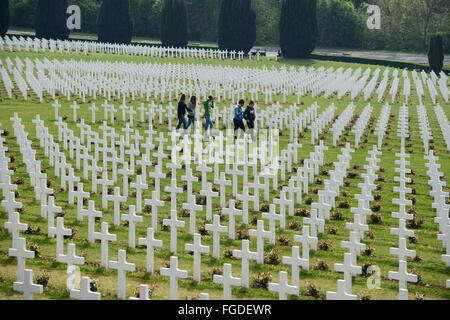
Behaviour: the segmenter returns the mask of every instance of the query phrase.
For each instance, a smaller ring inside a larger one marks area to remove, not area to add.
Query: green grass
[[[77,254],[85,254],[87,263],[81,267],[82,276],[98,279],[103,299],[116,299],[117,271],[100,268],[100,243],[87,244],[87,219],[79,223],[76,219],[76,207],[67,203],[67,192],[55,188],[59,183],[35,136],[33,120],[38,113],[52,135],[57,136],[57,128],[53,123],[52,99],[46,96],[42,105],[34,95],[26,102],[20,98],[8,99],[2,86],[0,92],[0,120],[3,130],[8,130],[7,142],[8,156],[16,157],[9,167],[15,169],[13,180],[20,176],[25,177],[25,183],[17,187],[24,206],[21,221],[41,228],[39,235],[24,235],[28,241],[40,245],[41,257],[27,260],[27,268],[33,269],[35,275],[45,270],[51,274],[49,285],[42,295],[34,295],[34,299],[69,299],[69,294],[65,288],[66,266],[55,262],[56,240],[47,238],[47,221],[40,217],[40,202],[34,200],[34,194],[9,119],[17,112],[37,151],[36,158],[41,160],[56,193],[57,204],[63,207],[65,225],[76,228],[77,232],[71,240],[66,240],[65,244],[72,242],[77,245]],[[423,259],[419,262],[409,262],[407,267],[417,269],[422,275],[422,283],[408,285],[411,300],[417,293],[424,294],[426,299],[450,299],[450,291],[445,288],[445,281],[450,278],[450,271],[440,259],[443,252],[442,243],[437,240],[437,225],[432,221],[436,214],[431,207],[432,200],[427,176],[416,108],[418,97],[413,95],[409,104],[410,128],[411,139],[407,143],[407,150],[411,152],[411,166],[415,171],[413,187],[416,191],[418,214],[425,222],[420,229],[414,230],[419,239],[418,244],[408,244],[408,249],[414,249]],[[364,243],[375,248],[374,257],[358,257],[358,265],[373,261],[380,267],[382,279],[380,290],[368,290],[366,277],[354,277],[353,292],[359,295],[367,291],[374,299],[398,299],[398,283],[387,279],[388,271],[398,269],[398,258],[389,254],[389,248],[398,246],[398,239],[389,232],[399,222],[390,215],[399,208],[392,204],[392,199],[399,195],[393,193],[395,170],[395,153],[400,149],[400,141],[396,134],[399,109],[402,98],[392,106],[389,133],[385,136],[380,165],[384,170],[385,182],[375,182],[380,185],[382,198],[379,202],[383,219],[382,225],[368,225],[375,234],[373,241],[365,237]],[[344,221],[327,221],[324,234],[319,236],[319,240],[331,240],[332,246],[329,251],[311,252],[310,266],[315,265],[320,258],[330,266],[328,271],[300,271],[300,299],[313,299],[307,295],[306,283],[310,282],[320,288],[321,298],[327,290],[336,291],[338,279],[342,279],[343,275],[332,271],[335,263],[342,263],[345,250],[340,247],[340,241],[349,239],[349,231],[345,227],[345,222],[352,221],[351,209],[340,209],[344,215]],[[141,57],[92,54],[88,56],[72,54],[12,53],[0,52],[0,60],[7,57],[61,59],[88,59],[131,62],[198,63],[253,67],[291,65],[364,68],[369,66],[363,65],[307,60],[282,60],[278,63],[267,61],[221,61],[185,59],[156,59]],[[224,259],[222,254],[219,260],[206,255],[202,255],[202,281],[197,283],[189,279],[179,281],[179,298],[191,297],[203,292],[209,293],[212,299],[222,299],[222,287],[212,282],[210,272],[213,266],[221,266],[225,263],[233,264],[233,276],[240,276],[240,260]],[[169,278],[145,273],[146,257],[145,248],[128,249],[127,260],[136,264],[137,272],[127,274],[127,296],[132,295],[135,288],[141,283],[150,284],[156,281],[158,285],[152,299],[169,299]],[[360,177],[368,150],[377,142],[377,137],[369,131],[376,125],[384,100],[380,103],[370,102],[375,107],[371,116],[377,120],[366,128],[367,140],[352,155],[351,166],[360,165],[355,171],[359,174],[355,179],[345,179],[350,183],[342,189],[349,194],[346,198],[342,192],[337,201],[347,200],[354,207],[357,203],[352,197],[359,191],[357,184],[363,181]],[[12,284],[16,279],[16,259],[8,257],[7,253],[11,243],[11,236],[1,227],[0,232],[0,299],[22,299],[22,294],[12,291]],[[450,170],[450,159],[429,97],[424,98],[434,140],[434,147],[447,183]],[[109,259],[116,260],[118,249],[126,249],[128,241],[128,227],[112,227],[113,212],[111,203],[109,209],[104,211],[102,220],[110,223],[110,232],[117,234],[117,241],[110,244]],[[193,237],[188,234],[189,219],[178,217],[186,221],[186,228],[178,230],[178,247],[179,267],[188,271],[192,277],[193,257],[184,250],[185,243],[192,243]],[[163,241],[163,247],[155,250],[155,269],[157,270],[170,260],[170,233],[162,231],[159,224],[155,237]],[[319,113],[334,102],[338,109],[335,114],[339,116],[351,100],[348,96],[341,100],[307,96],[301,99],[301,109],[316,101],[321,106]],[[263,289],[252,289],[233,288],[233,299],[278,299],[276,294]],[[332,147],[332,136],[327,128],[323,133],[324,142],[330,149],[325,152],[324,169],[333,169],[330,163],[336,161],[341,147]],[[251,277],[260,272],[272,272],[273,282],[278,282],[278,272],[284,270],[291,271],[288,266],[259,265],[250,263]],[[78,137],[80,133],[72,119],[71,103],[63,102],[59,114],[68,116],[67,125]],[[299,140],[304,145],[299,154],[299,159],[306,158],[314,148],[310,143],[310,131],[306,131]],[[151,220],[151,215],[144,215],[144,223],[138,224],[135,238],[144,237]],[[240,248],[240,241],[231,241],[224,235],[221,239],[221,252],[227,247]],[[78,117],[90,119],[89,103],[79,105]],[[283,235],[291,240],[301,231],[277,229],[277,235]],[[356,100],[355,115],[359,115],[367,104],[360,95]],[[280,138],[280,150],[285,149],[289,138],[289,130],[284,129]],[[168,218],[170,213],[170,201],[166,201],[165,206],[159,210],[159,218]],[[274,248],[281,251],[280,255],[291,255],[291,248],[277,244]],[[347,141],[354,145],[354,133],[343,133],[340,142]],[[205,223],[205,211],[197,214],[197,228]],[[96,201],[97,209],[101,209],[101,194],[92,194],[91,199]],[[327,228],[332,225],[339,227],[337,235],[327,234]],[[220,214],[219,199],[213,201],[213,214]],[[179,213],[187,195],[183,194],[177,197]],[[303,226],[301,217],[287,217],[286,226],[296,220]],[[204,236],[201,243],[212,246],[212,236]],[[241,219],[237,217],[236,228],[250,229],[256,226],[241,226]],[[128,206],[136,203],[131,195],[122,212],[127,212]],[[147,125],[136,123],[136,128],[143,135]],[[0,217],[0,228],[7,219],[7,213],[1,212]],[[143,199],[151,197],[151,188],[143,193]],[[286,106],[297,101],[297,97],[289,97]],[[167,132],[167,126],[157,126],[157,131]],[[83,182],[87,191],[91,189],[90,180]],[[97,120],[103,120],[103,109],[97,113]],[[161,187],[170,183],[170,177],[161,181]],[[116,132],[120,132],[122,122],[116,121]],[[303,201],[310,195],[316,202],[317,194],[303,195]],[[323,189],[323,185],[310,185],[310,191],[316,188]],[[251,250],[256,251],[256,241],[251,240]],[[254,216],[260,217],[260,212],[251,212],[249,220]],[[200,190],[201,182],[195,183],[193,190]],[[279,195],[279,191],[271,191],[271,199]],[[92,130],[99,131],[99,123],[92,125]],[[448,117],[450,109],[441,102]],[[162,200],[169,196],[161,189]],[[295,208],[311,208],[303,203]],[[123,186],[120,175],[116,186]],[[137,100],[131,103],[136,107],[142,102]],[[76,175],[82,177],[82,171],[76,169]],[[212,172],[208,177],[208,181],[214,181]],[[231,198],[231,187],[226,191]],[[258,107],[266,108],[261,101]],[[249,178],[254,175],[249,168]],[[273,247],[266,244],[266,251]],[[231,102],[225,101],[220,108]],[[281,105],[282,98],[276,95]],[[75,161],[69,160],[74,168]],[[97,221],[96,230],[101,227]],[[239,187],[242,191],[242,180]]]

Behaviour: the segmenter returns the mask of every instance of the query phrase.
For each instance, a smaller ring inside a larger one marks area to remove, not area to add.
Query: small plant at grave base
[[[21,176],[19,177],[18,177],[13,180],[13,184],[19,185],[23,185],[25,181],[24,179],[25,178]]]
[[[332,246],[332,242],[329,240],[320,240],[318,244],[318,249],[322,251],[330,251],[330,250]]]
[[[183,191],[186,192],[187,190],[188,185],[187,184],[185,181],[182,185]]]
[[[264,261],[265,264],[278,265],[281,263],[280,251],[276,250],[277,249],[273,249],[266,253],[265,252]]]
[[[125,221],[120,225],[124,227],[129,227],[129,221]]]
[[[371,211],[374,212],[379,212],[381,209],[381,205],[378,203],[373,203],[370,207]]]
[[[301,226],[300,222],[296,220],[291,222],[290,222],[288,226],[289,229],[292,230],[299,230]]]
[[[417,282],[415,283],[419,284],[422,284],[422,279],[423,281],[422,273],[418,270],[413,268],[409,270],[408,269],[408,273],[410,273],[416,275],[417,275]]]
[[[377,181],[380,182],[385,182],[386,181],[386,177],[382,174],[378,175]]]
[[[34,251],[35,253],[35,257],[39,257],[40,255],[40,246],[32,242],[31,241],[28,245],[29,250]]]
[[[416,205],[417,201],[417,199],[414,195],[410,195],[408,199],[412,201],[412,205]]]
[[[308,295],[317,299],[319,297],[320,291],[318,287],[312,283],[308,281],[307,280],[306,287],[307,295]]]
[[[68,118],[68,116],[64,115],[62,118],[63,121],[66,121]]]
[[[5,281],[5,279],[1,271],[0,274],[0,283],[4,283]]]
[[[242,204],[243,206],[243,204],[241,200],[235,200],[235,208],[239,209],[243,209]]]
[[[327,176],[329,175],[329,173],[327,169],[322,169],[320,173],[320,175]]]
[[[262,205],[261,203],[260,211],[263,212],[269,212],[270,204],[268,203],[263,203]]]
[[[211,278],[213,281],[214,275],[223,275],[223,267],[217,266],[213,266],[209,272],[208,272],[211,277]]]
[[[151,299],[158,286],[158,282],[156,280],[149,284],[148,287],[148,297]],[[137,298],[141,297],[140,296],[140,287],[138,286],[134,289],[133,294],[133,296]],[[91,291],[93,291],[92,288]],[[98,280],[97,281],[98,283]]]
[[[374,200],[376,201],[380,201],[382,198],[382,194],[380,193],[376,193],[374,196]]]
[[[197,197],[196,200],[196,204],[199,205],[206,205],[206,196],[203,196],[201,195]]]
[[[362,274],[363,276],[368,277],[374,274],[375,270],[369,271],[371,266],[375,266],[377,264],[373,262],[364,262],[362,266]]]
[[[318,194],[318,191],[321,189],[317,188],[312,188],[311,191],[311,193],[316,194]]]
[[[407,258],[407,262],[417,262],[415,263],[422,261],[422,257],[420,255],[416,254],[414,258],[408,257]]]
[[[252,216],[252,217],[250,221],[250,225],[256,226],[257,225],[258,217],[259,216],[256,215]]]
[[[200,295],[198,294],[196,295],[190,296],[186,296],[184,300],[188,300],[191,301],[196,300],[200,300]]]
[[[310,211],[308,209],[304,208],[298,208],[300,209],[296,209],[295,214],[295,216],[304,217],[310,217]]]
[[[406,184],[413,185],[415,182],[414,178],[410,178],[410,182],[409,182]]]
[[[375,248],[370,246],[367,246],[365,250],[363,251],[362,255],[364,256],[368,256],[370,257],[374,255]]]
[[[355,171],[351,171],[347,174],[347,178],[352,179],[353,179],[357,178],[359,174],[357,174],[359,173]]]
[[[379,213],[372,213],[370,216],[370,224],[382,224],[382,215]]]
[[[409,243],[412,244],[416,244],[420,241],[419,240],[418,236],[415,235],[411,237],[408,237]]]
[[[277,240],[281,246],[289,246],[291,244],[291,240],[287,238],[287,237],[283,235],[279,235],[277,239]]]
[[[161,230],[164,232],[168,232],[170,228],[169,227],[168,225],[164,225],[163,223],[163,219],[161,218],[158,219],[158,224],[162,225],[161,226]]]
[[[410,192],[414,195],[418,194],[417,193],[417,189],[415,188],[410,189],[413,190]]]
[[[182,218],[186,218],[190,217],[190,215],[189,210],[185,209],[182,209],[181,212],[181,216]]]
[[[252,276],[251,281],[251,288],[258,288],[267,290],[268,288],[269,283],[272,281],[272,274],[269,272],[261,272],[256,275],[257,276]]]
[[[365,301],[372,300],[372,296],[366,291],[365,291],[361,293],[360,296],[361,300]]]
[[[144,214],[150,214],[152,212],[152,208],[151,205],[145,205],[143,209]]]
[[[62,212],[55,213],[55,218],[62,217],[64,217],[66,213],[62,211]]]
[[[418,300],[419,301],[424,300],[425,296],[426,295],[418,292],[416,292],[414,298],[414,300]]]
[[[386,168],[382,167],[380,167],[379,171],[382,172],[386,172]]]
[[[344,220],[344,216],[342,212],[338,210],[334,210],[336,211],[332,212],[331,216],[331,220],[340,221]]]
[[[223,213],[220,213],[220,221],[223,222],[227,222],[228,220],[228,216]]]
[[[350,206],[349,201],[345,200],[341,201],[340,201],[338,205],[338,208],[344,209],[348,209]]]
[[[238,229],[237,232],[237,239],[240,240],[248,240],[250,239],[248,230],[244,229]]]
[[[330,226],[329,225],[327,232],[328,230],[328,234],[331,234],[336,235],[338,233],[339,229],[339,227],[337,226],[332,226],[334,225]]]
[[[372,231],[365,231],[365,235],[370,239],[375,239],[375,233]]]
[[[170,261],[164,260],[166,261],[164,261],[161,263],[162,267],[166,268],[170,268]]]
[[[323,179],[319,178],[317,178],[315,182],[315,184],[320,185],[324,184],[323,183]]]
[[[199,234],[203,236],[208,236],[209,234],[207,230],[206,229],[205,225],[200,225],[198,229]]]
[[[379,184],[376,186],[376,190],[378,191],[381,191],[383,188],[381,184]]]
[[[425,221],[421,218],[418,218],[416,213],[413,214],[413,219],[409,220],[406,221],[407,228],[415,229],[419,229],[422,225],[424,222]]]
[[[43,270],[41,273],[37,274],[37,275],[34,282],[39,285],[42,285],[44,288],[47,287],[48,283],[50,279],[50,274]]]
[[[9,131],[8,130],[4,130],[2,133],[2,136],[7,137],[9,135]]]
[[[98,292],[98,290],[100,286],[99,280],[94,278],[92,280],[91,278],[90,286],[90,290],[93,292]]]
[[[32,226],[29,222],[27,230],[26,229],[25,234],[30,234],[28,235],[34,234],[38,234],[40,231],[40,227],[38,226]]]
[[[231,247],[233,248],[225,248],[224,251],[223,256],[224,254],[224,258],[231,259],[236,259],[233,256],[233,249],[235,248]]]
[[[346,180],[344,182],[344,186],[346,187],[350,187],[351,183],[350,181]]]
[[[325,271],[329,269],[329,267],[328,263],[324,260],[319,258],[317,261],[318,262],[314,265],[312,267],[313,270]]]
[[[313,201],[312,197],[307,197],[305,200],[305,204],[307,205],[311,205]]]
[[[349,196],[349,195],[348,191],[344,190],[342,190],[342,196],[346,198]]]

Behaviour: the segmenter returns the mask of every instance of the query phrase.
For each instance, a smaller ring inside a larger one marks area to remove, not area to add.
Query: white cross
[[[188,195],[188,203],[183,203],[183,209],[189,211],[189,216],[190,214],[189,221],[189,233],[193,235],[195,233],[196,229],[196,213],[197,211],[201,211],[203,208],[203,206],[199,205],[196,204],[196,199],[195,195]]]
[[[299,267],[301,267],[306,270],[310,269],[309,268],[309,259],[306,259],[300,258],[300,248],[297,246],[293,246],[292,249],[292,256],[283,256],[282,259],[282,263],[284,264],[291,265],[292,269],[292,285],[299,288]]]
[[[25,269],[27,270],[24,270],[24,277],[22,281],[20,281],[14,282],[13,287],[14,291],[23,292],[24,294],[24,300],[32,300],[32,295],[35,294],[42,294],[43,292],[43,286],[41,285],[37,285],[33,283],[33,271],[29,269]]]
[[[72,229],[64,227],[64,218],[62,217],[58,217],[57,220],[56,227],[50,227],[48,231],[50,237],[56,236],[57,243],[56,252],[56,256],[60,255],[58,254],[63,254],[64,248],[64,236],[68,236],[72,235]]]
[[[129,192],[128,193],[128,188],[129,184],[128,177],[134,174],[134,171],[130,170],[128,164],[129,163],[125,161],[123,164],[123,168],[119,169],[118,172],[118,173],[122,175],[123,179],[123,194],[124,196],[128,196]]]
[[[201,281],[201,253],[209,253],[211,247],[204,245],[201,244],[201,235],[197,233],[195,234],[194,235],[194,243],[192,244],[185,244],[185,250],[188,251],[193,252],[194,257],[194,261],[193,270],[194,268],[193,277],[194,281],[198,281],[197,282]]]
[[[392,280],[396,280],[399,281],[399,289],[401,295],[401,290],[407,290],[407,282],[412,282],[414,283],[418,281],[418,277],[416,274],[408,273],[407,268],[407,262],[404,260],[400,260],[399,263],[399,270],[398,272],[390,271],[388,273],[388,278]]]
[[[222,213],[228,215],[229,217],[229,224],[228,229],[229,235],[229,239],[234,240],[235,240],[235,216],[241,216],[242,214],[242,210],[236,209],[235,204],[235,200],[233,199],[229,199],[229,208],[222,208]]]
[[[206,197],[206,219],[207,221],[211,221],[212,217],[212,197],[218,197],[219,194],[218,193],[213,191],[212,188],[212,183],[208,182],[206,185],[206,188],[201,190],[199,194]]]
[[[178,187],[177,186],[177,180],[173,177],[172,176],[171,182],[171,186],[166,186],[164,190],[166,191],[164,192],[170,192],[171,196],[171,210],[177,210],[177,194],[179,194],[183,193],[183,189]]]
[[[242,250],[233,250],[233,256],[239,258],[241,258],[241,265],[242,273],[241,278],[243,287],[249,288],[249,260],[257,260],[258,256],[258,252],[251,252],[249,246],[249,240],[242,240]]]
[[[169,219],[164,219],[163,221],[163,225],[170,226],[171,230],[171,239],[170,250],[173,254],[177,252],[177,228],[184,228],[186,223],[182,220],[178,220],[177,214],[176,210],[171,210],[171,218]]]
[[[217,259],[221,258],[220,257],[220,233],[224,233],[227,232],[228,228],[227,226],[222,226],[220,223],[220,216],[218,215],[214,215],[213,220],[213,224],[206,224],[205,226],[205,230],[213,232],[213,251],[212,256]]]
[[[140,285],[139,286],[139,298],[131,297],[130,296],[129,300],[150,300],[149,293],[149,286],[147,285],[142,284]]]
[[[91,291],[90,287],[91,279],[88,277],[82,277],[81,279],[81,283],[80,290],[72,289],[70,292],[70,297],[74,299],[87,301],[90,300],[101,300],[101,295],[99,292],[95,292]]]
[[[152,228],[147,228],[147,237],[145,238],[139,238],[138,241],[139,245],[142,245],[147,247],[147,272],[151,274],[155,273],[154,272],[154,247],[162,247],[163,243],[161,240],[158,240],[154,238],[154,229]]]
[[[129,263],[126,260],[126,250],[119,250],[118,253],[118,260],[116,261],[109,261],[109,267],[112,269],[116,269],[118,274],[118,292],[117,290],[118,299],[125,299],[126,297],[126,273],[127,271],[134,272],[135,270],[135,264]]]
[[[416,255],[416,251],[407,249],[407,247],[406,238],[402,237],[400,237],[399,240],[399,248],[395,248],[391,247],[390,250],[390,254],[393,255],[397,255],[399,258],[399,260],[406,260],[406,257],[409,257],[414,258]]]
[[[95,201],[91,200],[88,203],[88,209],[82,209],[81,211],[81,215],[82,217],[87,216],[88,218],[88,239],[89,243],[94,243],[95,222],[95,218],[100,217],[101,219],[102,215],[102,212],[100,211],[95,210]]]
[[[120,226],[120,211],[121,203],[126,203],[127,201],[127,197],[125,196],[120,196],[120,187],[115,187],[114,190],[114,195],[110,195],[106,196],[108,197],[107,201],[112,201],[114,204],[114,225],[116,226]]]
[[[90,193],[88,192],[84,192],[84,187],[83,183],[78,183],[77,187],[77,191],[73,191],[73,197],[77,198],[77,220],[80,221],[82,220],[81,213],[81,211],[83,207],[83,203],[84,199],[88,199],[90,197]]]
[[[20,221],[20,217],[19,213],[13,211],[13,215],[9,215],[9,220],[5,222],[4,226],[8,231],[8,232],[12,234],[12,247],[15,248],[17,247],[17,239],[18,239],[20,235],[20,231],[25,231],[28,229],[28,225],[25,223],[21,223]]]
[[[232,276],[232,265],[227,263],[225,263],[223,269],[223,275],[214,275],[213,278],[213,282],[216,283],[222,284],[223,288],[223,299],[226,300],[231,300],[232,298],[231,290],[231,286],[241,286],[241,279]]]
[[[57,261],[61,263],[66,263],[67,265],[67,288],[70,290],[74,288],[76,279],[75,274],[76,269],[72,267],[75,265],[83,265],[85,262],[85,258],[76,255],[76,245],[72,243],[68,243],[67,255],[62,254],[58,254],[56,258]]]
[[[157,227],[158,207],[163,207],[165,203],[164,202],[164,201],[159,200],[158,192],[155,190],[156,191],[152,191],[152,199],[145,199],[144,201],[145,205],[149,205],[151,206],[152,214],[152,226],[153,230],[157,231]]]
[[[221,172],[220,179],[216,181],[215,180],[215,184],[219,184],[220,186],[220,205],[221,207],[225,207],[226,205],[226,186],[230,186],[231,185],[231,181],[226,179],[226,176],[225,172]]]
[[[130,187],[136,189],[136,209],[137,213],[142,213],[142,191],[148,189],[148,184],[144,183],[143,180],[144,180],[141,175],[138,175],[136,178],[136,183],[131,183]]]
[[[130,205],[129,208],[129,214],[122,214],[122,220],[127,221],[128,221],[129,225],[129,242],[128,246],[131,248],[135,248],[136,243],[135,239],[135,235],[136,223],[142,223],[143,221],[143,217],[141,216],[136,215],[136,208],[134,205]]]
[[[283,218],[281,214],[277,214],[276,211],[275,204],[270,204],[269,207],[269,212],[265,212],[260,216],[264,219],[268,219],[269,221],[269,230],[271,233],[270,244],[275,244],[276,228],[276,222],[277,220],[281,222]]]
[[[317,248],[318,238],[313,236],[310,236],[309,227],[304,225],[302,231],[302,235],[300,236],[298,235],[294,235],[294,242],[297,242],[302,243],[302,258],[305,259],[309,259],[309,255],[310,249],[316,250]],[[304,269],[309,271],[309,267]]]
[[[360,255],[360,251],[365,250],[366,246],[366,245],[360,242],[356,231],[351,231],[350,234],[350,240],[348,241],[341,241],[341,247],[344,248],[349,249],[353,259],[352,264],[356,264],[357,257]]]
[[[346,289],[347,285],[347,281],[340,279],[342,280],[338,280],[337,285],[338,285],[337,292],[327,291],[326,294],[326,299],[329,300],[357,300],[357,296],[347,292]]]
[[[178,257],[174,256],[170,256],[170,267],[168,268],[161,268],[159,273],[163,276],[168,276],[170,279],[170,300],[177,300],[178,298],[178,279],[180,278],[184,279],[187,278],[188,274],[187,270],[182,270],[178,268]]]
[[[284,271],[280,271],[279,274],[279,283],[269,283],[268,289],[269,291],[278,292],[279,294],[279,300],[287,300],[287,295],[289,294],[294,295],[298,295],[299,291],[299,287],[297,286],[289,285],[288,282],[288,273]]]
[[[262,220],[258,220],[257,223],[257,229],[250,229],[249,231],[249,235],[257,238],[257,251],[258,255],[257,262],[259,264],[263,264],[264,262],[264,240],[265,238],[270,239],[272,238],[272,232],[264,230],[264,221]]]
[[[352,293],[352,279],[353,275],[357,275],[362,273],[362,268],[353,264],[352,261],[354,260],[352,257],[352,253],[344,253],[344,264],[339,264],[335,263],[334,267],[335,271],[344,273],[344,279],[346,282],[347,287],[346,288],[346,292],[350,294]]]
[[[242,201],[243,205],[243,216],[242,220],[244,224],[248,224],[248,202],[251,201],[255,201],[255,199],[258,195],[253,196],[249,195],[249,188],[243,188],[243,193],[241,194],[237,194],[236,199]]]
[[[108,268],[108,256],[109,254],[108,245],[110,241],[117,241],[117,235],[109,233],[109,226],[107,222],[102,222],[101,227],[101,232],[94,232],[94,239],[96,240],[100,240],[101,242],[101,264],[104,268]]]
[[[26,240],[25,238],[21,238],[19,237],[16,242],[17,246],[14,248],[9,248],[8,253],[9,256],[18,258],[17,259],[17,271],[18,269],[17,276],[18,282],[22,282],[24,278],[25,263],[25,259],[31,259],[35,257],[35,252],[26,249]]]

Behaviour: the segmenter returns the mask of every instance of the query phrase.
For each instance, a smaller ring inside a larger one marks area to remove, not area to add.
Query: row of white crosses
[[[311,125],[307,127],[311,130],[311,144],[314,145],[316,144],[316,140],[319,140],[319,136],[326,127],[330,124],[334,117],[336,109],[337,109],[333,102],[328,108],[323,111],[315,121],[311,123]]]
[[[442,189],[447,183],[440,178],[444,177],[444,173],[439,171],[441,166],[436,162],[440,159],[434,154],[433,150],[430,150],[428,155],[425,155],[424,158],[429,161],[425,164],[428,169],[427,172],[429,179],[428,183],[432,189],[429,194],[433,199],[432,207],[436,209],[436,216],[434,220],[439,226],[439,230],[438,239],[443,242],[443,248],[447,250],[442,256],[442,261],[445,262],[447,267],[450,267],[450,218],[449,214],[450,210],[450,206],[446,202],[446,198],[450,194]],[[446,287],[450,289],[450,280],[447,280]]]
[[[370,106],[370,102],[364,109],[354,127],[352,130],[352,133],[355,133],[355,148],[359,148],[359,144],[362,136],[369,120],[373,109],[371,105]]]
[[[400,175],[394,177],[394,181],[398,182],[399,186],[394,187],[393,191],[399,194],[399,197],[392,200],[393,204],[399,205],[399,212],[393,212],[391,216],[399,221],[399,228],[391,228],[391,234],[397,235],[399,240],[399,244],[398,248],[394,247],[390,247],[390,254],[398,256],[399,266],[398,271],[389,271],[388,278],[399,282],[399,300],[408,300],[408,295],[407,282],[417,282],[418,277],[414,274],[408,273],[407,266],[407,257],[414,258],[416,255],[416,250],[407,249],[407,237],[414,237],[414,231],[406,229],[406,221],[414,219],[414,215],[407,213],[406,207],[412,205],[412,201],[407,199],[406,196],[411,193],[411,188],[406,187],[407,183],[411,182],[411,178],[405,176],[412,171],[406,167],[411,164],[407,160],[410,155],[405,152],[405,139],[409,137],[408,116],[408,106],[401,106],[399,114],[398,129],[397,135],[401,140],[401,148],[400,153],[396,153],[397,160],[394,163],[400,167],[394,169]]]
[[[347,125],[351,120],[353,116],[353,113],[356,107],[353,103],[352,103],[348,105],[344,111],[338,118],[334,123],[332,128],[329,130],[333,132],[333,146],[336,146],[339,139],[339,138]]]
[[[350,230],[350,237],[348,241],[341,241],[341,247],[348,249],[350,252],[344,254],[344,264],[335,264],[335,271],[344,272],[344,280],[338,280],[338,288],[337,292],[327,291],[327,300],[356,300],[357,296],[352,293],[352,277],[362,273],[361,267],[357,266],[357,258],[362,250],[366,247],[361,241],[364,237],[364,232],[369,230],[366,220],[371,211],[369,205],[373,198],[372,193],[375,188],[374,182],[378,178],[376,173],[379,169],[378,162],[381,161],[377,158],[381,153],[374,144],[373,147],[368,153],[370,157],[366,158],[369,164],[364,166],[368,172],[363,174],[364,182],[357,185],[361,190],[361,194],[356,194],[354,198],[358,200],[358,207],[352,207],[350,212],[354,213],[354,221],[346,224],[346,228]]]
[[[383,139],[386,133],[390,117],[391,107],[389,104],[385,104],[382,108],[380,114],[374,133],[378,138],[378,149],[382,149]]]
[[[121,101],[124,96],[132,100],[143,99],[149,101],[152,97],[164,103],[167,99],[172,100],[178,98],[181,92],[192,94],[204,98],[212,93],[220,103],[222,99],[236,101],[245,96],[258,100],[259,92],[264,92],[266,104],[271,103],[274,95],[282,95],[284,104],[288,96],[297,95],[297,101],[299,105],[300,97],[310,93],[315,96],[322,90],[331,85],[331,90],[342,87],[335,74],[352,74],[351,68],[343,72],[342,69],[304,67],[256,68],[246,68],[198,64],[144,63],[74,60],[51,61],[25,58],[25,64],[17,56],[13,61],[7,56],[5,67],[1,67],[3,83],[7,91],[11,91],[15,83],[26,100],[30,89],[41,98],[49,94],[54,100],[57,93],[61,93],[69,102],[75,96],[84,102],[89,98],[97,99],[101,97],[110,100],[114,98]],[[351,85],[346,86],[353,89],[355,82],[358,86],[355,94],[364,87],[372,71],[368,68],[360,80],[355,80],[363,73],[359,67],[354,73],[355,77],[347,78]],[[14,77],[14,83],[9,78]],[[335,80],[330,84],[329,79]]]
[[[7,46],[9,51],[24,51],[28,52],[32,50],[35,52],[61,52],[59,53],[71,52],[88,54],[91,53],[108,53],[124,55],[146,56],[155,57],[170,57],[204,59],[235,59],[242,61],[245,53],[241,50],[240,52],[224,50],[197,48],[165,47],[148,45],[120,44],[115,44],[99,42],[75,40],[58,40],[33,38],[35,39],[12,36],[13,37],[6,36],[3,38],[0,37],[0,50],[6,50],[5,45]]]
[[[434,108],[436,116],[437,119],[440,126],[443,137],[447,147],[447,151],[448,151],[450,155],[450,125],[447,117],[442,108],[438,103]]]
[[[417,111],[419,123],[421,137],[423,142],[425,155],[426,154],[428,154],[429,150],[429,144],[431,139],[433,139],[432,131],[431,131],[427,114],[426,109],[423,105],[418,105],[417,107]]]

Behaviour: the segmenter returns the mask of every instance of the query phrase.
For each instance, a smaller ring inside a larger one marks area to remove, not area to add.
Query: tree
[[[98,39],[100,42],[124,44],[130,44],[132,39],[133,25],[130,14],[130,5],[129,0],[103,0],[100,10],[97,23],[98,33]]]
[[[279,25],[280,41],[280,45],[283,56],[287,58],[304,58],[308,57],[315,47],[316,41],[318,35],[317,18],[317,4],[316,0],[283,0],[281,15]]]
[[[256,15],[251,5],[251,0],[223,0],[221,6],[219,17],[218,32],[218,42],[220,50],[231,50],[242,51],[247,54],[252,48],[256,39]]]
[[[441,72],[443,65],[444,58],[443,49],[443,40],[442,36],[438,34],[439,35],[434,35],[430,37],[430,41],[428,55],[429,65],[432,70],[437,74]]]
[[[0,0],[0,35],[1,37],[5,36],[8,30],[9,26],[9,0]]]
[[[166,47],[186,47],[188,42],[187,39],[188,28],[187,17],[187,10],[185,5],[184,0],[164,0],[161,13],[160,35],[161,39],[162,45]]]
[[[67,0],[39,0],[37,5],[35,29],[37,38],[54,39],[54,40],[59,39],[63,40],[68,38],[69,32],[70,32],[67,27],[66,22],[68,16],[66,12],[68,5]]]

